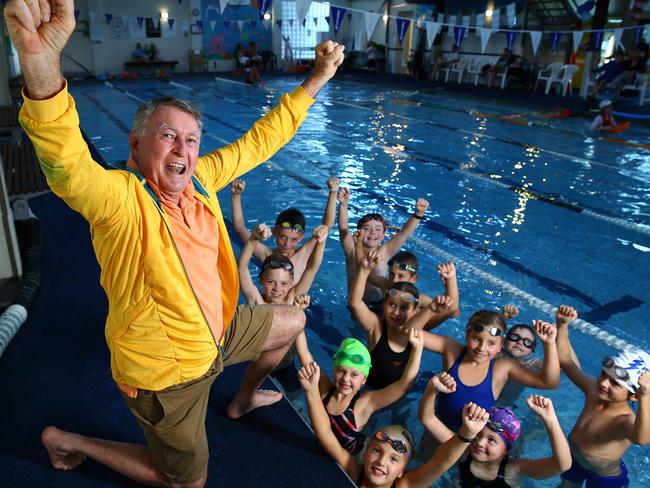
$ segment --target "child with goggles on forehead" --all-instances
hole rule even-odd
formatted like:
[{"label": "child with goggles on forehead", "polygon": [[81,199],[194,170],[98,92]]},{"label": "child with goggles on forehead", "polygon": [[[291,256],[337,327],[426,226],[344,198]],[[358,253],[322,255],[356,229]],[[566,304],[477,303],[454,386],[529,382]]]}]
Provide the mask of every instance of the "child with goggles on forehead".
[{"label": "child with goggles on forehead", "polygon": [[[557,341],[562,369],[567,376],[585,395],[585,404],[575,425],[569,435],[569,441],[573,463],[571,469],[562,474],[562,487],[581,487],[585,481],[588,488],[622,488],[628,486],[627,469],[622,457],[631,444],[646,445],[650,442],[650,367],[650,354],[639,349],[628,349],[613,357],[606,357],[602,362],[602,369],[597,379],[586,375],[572,359],[568,325],[577,318],[577,312],[571,307],[563,305],[558,308],[558,332]],[[630,401],[639,403],[636,415],[629,405]]]},{"label": "child with goggles on forehead", "polygon": [[[487,410],[489,417],[486,425],[471,442],[466,456],[459,464],[460,484],[461,488],[477,488],[481,487],[500,488],[517,488],[523,485],[528,478],[541,480],[556,476],[571,467],[570,449],[559,422],[550,399],[536,395],[532,395],[527,398],[527,405],[541,420],[548,434],[551,443],[552,455],[541,459],[527,459],[510,457],[511,450],[520,433],[520,422],[510,408],[493,406]],[[431,432],[436,432],[436,437],[442,441],[452,438],[454,434],[435,414],[435,398],[438,393],[449,393],[455,389],[457,383],[449,373],[442,372],[432,378],[427,388],[429,394],[426,402],[421,406],[424,426]]]},{"label": "child with goggles on forehead", "polygon": [[[391,284],[398,282],[408,282],[416,284],[418,277],[418,264],[417,257],[412,253],[408,251],[400,251],[391,258],[388,262],[388,278],[381,276],[376,273],[370,273],[368,281],[379,288],[385,293]],[[449,296],[452,300],[452,306],[447,310],[440,314],[436,314],[424,325],[423,329],[428,330],[440,324],[451,317],[460,317],[460,306],[458,286],[455,266],[453,262],[448,262],[437,265],[437,270],[444,285],[445,289],[444,295]],[[426,294],[420,293],[419,295],[418,308],[427,307],[434,299]]]},{"label": "child with goggles on forehead", "polygon": [[[506,329],[505,321],[499,313],[487,310],[482,310],[475,313],[469,318],[465,333],[465,345],[447,336],[424,332],[424,345],[425,349],[441,354],[444,368],[454,379],[455,385],[453,391],[438,396],[436,414],[451,431],[457,432],[460,425],[460,415],[464,404],[470,400],[485,408],[490,408],[496,405],[496,401],[507,382],[511,380],[526,386],[542,389],[555,389],[559,384],[560,371],[557,348],[555,343],[556,329],[553,325],[539,320],[533,321],[533,328],[544,346],[544,358],[541,371],[535,372],[516,362],[498,355],[503,346]],[[414,328],[425,323],[433,312],[425,308],[408,324]],[[424,455],[433,448],[436,442],[425,430],[420,448]],[[432,391],[425,391],[421,402],[425,402]],[[439,443],[446,439],[436,438]],[[420,411],[420,420],[424,420]],[[430,432],[435,436],[437,432]]]},{"label": "child with goggles on forehead", "polygon": [[[339,190],[338,197],[339,204],[338,219],[340,241],[345,257],[348,288],[352,288],[352,283],[358,267],[364,256],[371,251],[378,252],[381,256],[380,264],[374,272],[382,276],[386,276],[388,259],[395,255],[413,232],[423,218],[429,206],[429,202],[421,197],[417,199],[414,213],[394,236],[384,243],[386,235],[386,222],[383,216],[376,213],[367,214],[361,217],[357,225],[357,234],[353,235],[349,228],[348,206],[349,202],[350,190],[344,187]],[[370,283],[365,283],[363,299],[370,304],[380,304],[383,298],[383,291]]]},{"label": "child with goggles on forehead", "polygon": [[298,376],[304,389],[313,428],[317,438],[323,447],[355,482],[357,487],[366,488],[425,488],[436,482],[460,457],[467,447],[467,442],[472,440],[483,428],[489,417],[484,409],[470,402],[464,406],[462,417],[462,426],[459,436],[454,436],[438,449],[426,463],[416,469],[406,471],[406,467],[413,454],[414,445],[411,435],[404,427],[397,425],[386,426],[375,432],[370,438],[366,449],[363,454],[363,464],[360,464],[350,452],[342,447],[330,428],[330,422],[319,393],[320,370],[317,364],[313,363],[300,369]]},{"label": "child with goggles on forehead", "polygon": [[372,366],[370,354],[365,346],[357,339],[347,338],[342,342],[333,358],[333,382],[325,374],[321,374],[318,383],[318,390],[329,417],[332,431],[342,447],[355,456],[364,448],[366,437],[361,431],[373,413],[397,401],[409,391],[418,373],[422,352],[422,343],[421,330],[410,329],[407,336],[412,351],[405,369],[399,380],[382,389],[361,392]]},{"label": "child with goggles on forehead", "polygon": [[[369,275],[382,260],[382,254],[377,250],[368,252],[361,262],[353,281],[348,303],[354,318],[367,332],[369,349],[372,358],[373,368],[367,380],[368,385],[376,389],[381,389],[398,380],[402,375],[412,349],[404,331],[411,326],[410,320],[416,315],[419,296],[418,290],[412,283],[400,282],[391,284],[386,292],[383,304],[383,317],[370,310],[363,299],[364,289]],[[426,309],[439,314],[447,312],[453,305],[450,297],[438,296]],[[421,325],[413,328],[421,329]]]},{"label": "child with goggles on forehead", "polygon": [[[307,265],[309,259],[317,243],[314,239],[310,239],[299,248],[298,247],[304,236],[305,230],[305,218],[301,211],[296,208],[289,208],[279,213],[272,231],[276,242],[276,248],[272,249],[258,241],[253,249],[253,254],[261,263],[272,254],[282,255],[291,260],[294,268],[294,277],[295,283],[299,281]],[[250,233],[245,224],[242,206],[241,196],[245,189],[245,181],[237,178],[231,185],[232,201],[232,215],[233,227],[236,233],[244,243],[249,241]],[[329,194],[322,222],[330,231],[334,225],[336,214],[336,198],[339,182],[339,178],[328,178],[327,183]]]}]

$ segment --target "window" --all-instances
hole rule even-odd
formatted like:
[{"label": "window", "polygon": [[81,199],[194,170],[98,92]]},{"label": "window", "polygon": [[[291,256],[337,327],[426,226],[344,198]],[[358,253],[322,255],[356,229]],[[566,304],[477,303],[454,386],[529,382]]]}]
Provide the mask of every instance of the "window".
[{"label": "window", "polygon": [[[282,37],[289,37],[292,50],[296,60],[303,59],[315,59],[315,53],[314,48],[318,42],[317,32],[329,32],[329,26],[325,19],[330,13],[330,6],[329,2],[312,2],[306,16],[305,26],[303,28],[302,21],[297,19],[296,7],[296,3],[285,1],[282,5]],[[286,59],[285,48],[285,44],[282,42],[282,59]],[[293,25],[288,21],[293,18]],[[316,24],[313,19],[317,19]]]}]

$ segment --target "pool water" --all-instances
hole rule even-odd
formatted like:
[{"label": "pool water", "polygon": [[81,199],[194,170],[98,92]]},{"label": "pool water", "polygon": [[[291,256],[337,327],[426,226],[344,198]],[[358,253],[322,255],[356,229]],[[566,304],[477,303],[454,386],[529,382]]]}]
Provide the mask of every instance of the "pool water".
[{"label": "pool water", "polygon": [[[422,196],[431,202],[430,212],[405,247],[418,255],[420,270],[419,288],[430,296],[443,292],[435,265],[448,258],[457,262],[462,312],[461,318],[448,321],[438,330],[462,340],[464,323],[473,311],[515,303],[521,308],[520,321],[553,320],[546,305],[570,304],[577,308],[581,318],[621,340],[650,349],[644,320],[649,316],[650,236],[650,149],[596,139],[585,131],[591,120],[579,117],[560,119],[544,117],[530,107],[482,98],[464,97],[441,90],[428,93],[385,88],[338,79],[325,87],[296,137],[267,163],[245,177],[244,210],[249,228],[260,222],[273,223],[276,213],[289,206],[299,206],[307,218],[308,232],[320,223],[327,195],[326,178],[337,175],[352,190],[350,222],[367,212],[381,211],[392,225],[400,226],[412,212],[415,198]],[[280,94],[295,87],[296,78],[273,78],[264,89],[226,81],[177,77],[174,84],[156,80],[71,87],[85,131],[107,162],[128,158],[128,132],[139,101],[169,94],[193,100],[205,112],[202,151],[213,150],[236,138],[277,102]],[[311,350],[324,371],[331,375],[331,356],[342,339],[351,335],[365,340],[363,330],[352,321],[346,307],[344,259],[335,229],[328,240],[324,261],[312,290],[307,332]],[[597,376],[601,358],[616,352],[612,345],[574,329],[571,337],[586,372]],[[563,375],[560,389],[549,392],[566,433],[572,428],[584,402],[581,394]],[[416,416],[418,399],[432,373],[442,369],[439,356],[425,352],[418,381],[404,405],[409,413],[408,427],[418,438],[423,431]],[[533,432],[521,447],[522,455],[541,456],[551,452],[545,435],[520,398],[515,408],[524,421],[524,433]],[[631,447],[625,457],[634,488],[650,484],[648,448]],[[647,130],[634,126],[613,138],[649,145]],[[478,114],[502,115],[522,112],[533,125],[521,125]],[[227,188],[219,194],[225,216],[230,216],[230,192]],[[534,486],[557,486],[555,478]],[[295,404],[304,410],[300,397]]]}]

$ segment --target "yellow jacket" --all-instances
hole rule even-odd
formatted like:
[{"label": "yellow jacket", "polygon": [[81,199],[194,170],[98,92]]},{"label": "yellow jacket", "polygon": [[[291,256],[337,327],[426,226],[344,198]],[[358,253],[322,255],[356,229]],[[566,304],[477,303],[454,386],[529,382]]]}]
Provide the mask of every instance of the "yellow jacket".
[{"label": "yellow jacket", "polygon": [[[54,97],[40,101],[26,99],[20,114],[21,124],[34,144],[42,168],[52,191],[89,222],[93,247],[101,269],[100,282],[107,295],[109,304],[105,335],[111,354],[112,375],[116,382],[147,390],[158,390],[199,377],[205,373],[218,354],[218,350],[175,248],[167,218],[153,193],[142,176],[131,170],[107,170],[93,160],[79,130],[79,119],[75,104],[66,88]],[[276,108],[255,123],[251,129],[233,143],[199,158],[193,180],[197,197],[215,214],[219,229],[218,270],[222,286],[224,330],[233,316],[238,300],[239,288],[237,266],[216,195],[217,191],[270,157],[292,138],[314,100],[299,86],[290,94],[285,94]]]}]

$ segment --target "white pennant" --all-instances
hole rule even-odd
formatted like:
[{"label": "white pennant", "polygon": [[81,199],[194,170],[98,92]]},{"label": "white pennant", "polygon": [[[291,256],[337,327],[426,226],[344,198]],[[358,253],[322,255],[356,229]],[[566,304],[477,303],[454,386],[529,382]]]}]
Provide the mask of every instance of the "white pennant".
[{"label": "white pennant", "polygon": [[616,51],[620,42],[624,29],[620,28],[614,30],[614,51]]},{"label": "white pennant", "polygon": [[507,5],[507,25],[510,27],[514,25],[516,17],[516,7],[515,3],[510,3],[512,4]]},{"label": "white pennant", "polygon": [[480,34],[481,42],[482,53],[484,53],[491,35],[493,33],[493,29],[487,28],[477,28]]},{"label": "white pennant", "polygon": [[573,39],[573,52],[576,52],[579,46],[584,33],[583,31],[575,31],[572,33]]},{"label": "white pennant", "polygon": [[482,13],[476,15],[476,24],[475,24],[477,28],[481,28],[484,27],[485,24],[484,19],[484,13]]},{"label": "white pennant", "polygon": [[243,26],[244,22],[243,20],[237,20],[237,24],[240,32],[244,31],[243,30]]},{"label": "white pennant", "polygon": [[453,26],[457,25],[457,16],[455,15],[448,15],[447,17],[448,31],[448,35],[452,37],[454,37],[454,31]]},{"label": "white pennant", "polygon": [[221,14],[223,15],[226,8],[228,4],[229,0],[219,0],[220,10]]},{"label": "white pennant", "polygon": [[542,32],[540,31],[530,31],[531,40],[532,44],[533,56],[535,56],[537,52],[541,40]]},{"label": "white pennant", "polygon": [[497,29],[497,31],[500,27],[500,10],[496,9],[494,9],[492,17],[491,26],[493,29]]},{"label": "white pennant", "polygon": [[470,26],[470,20],[471,16],[467,15],[466,16],[462,16],[462,21],[461,21],[463,26]]},{"label": "white pennant", "polygon": [[365,12],[365,22],[367,37],[368,40],[371,39],[373,33],[375,29],[379,19],[382,14],[370,12]]},{"label": "white pennant", "polygon": [[216,25],[216,21],[213,20],[209,21],[209,22],[211,30],[211,32],[215,32],[214,31]]},{"label": "white pennant", "polygon": [[297,20],[301,25],[307,14],[311,4],[313,0],[296,0],[296,6]]},{"label": "white pennant", "polygon": [[438,34],[440,27],[440,23],[434,22],[425,22],[427,38],[427,45],[430,46],[432,45],[434,41],[437,34]]}]

